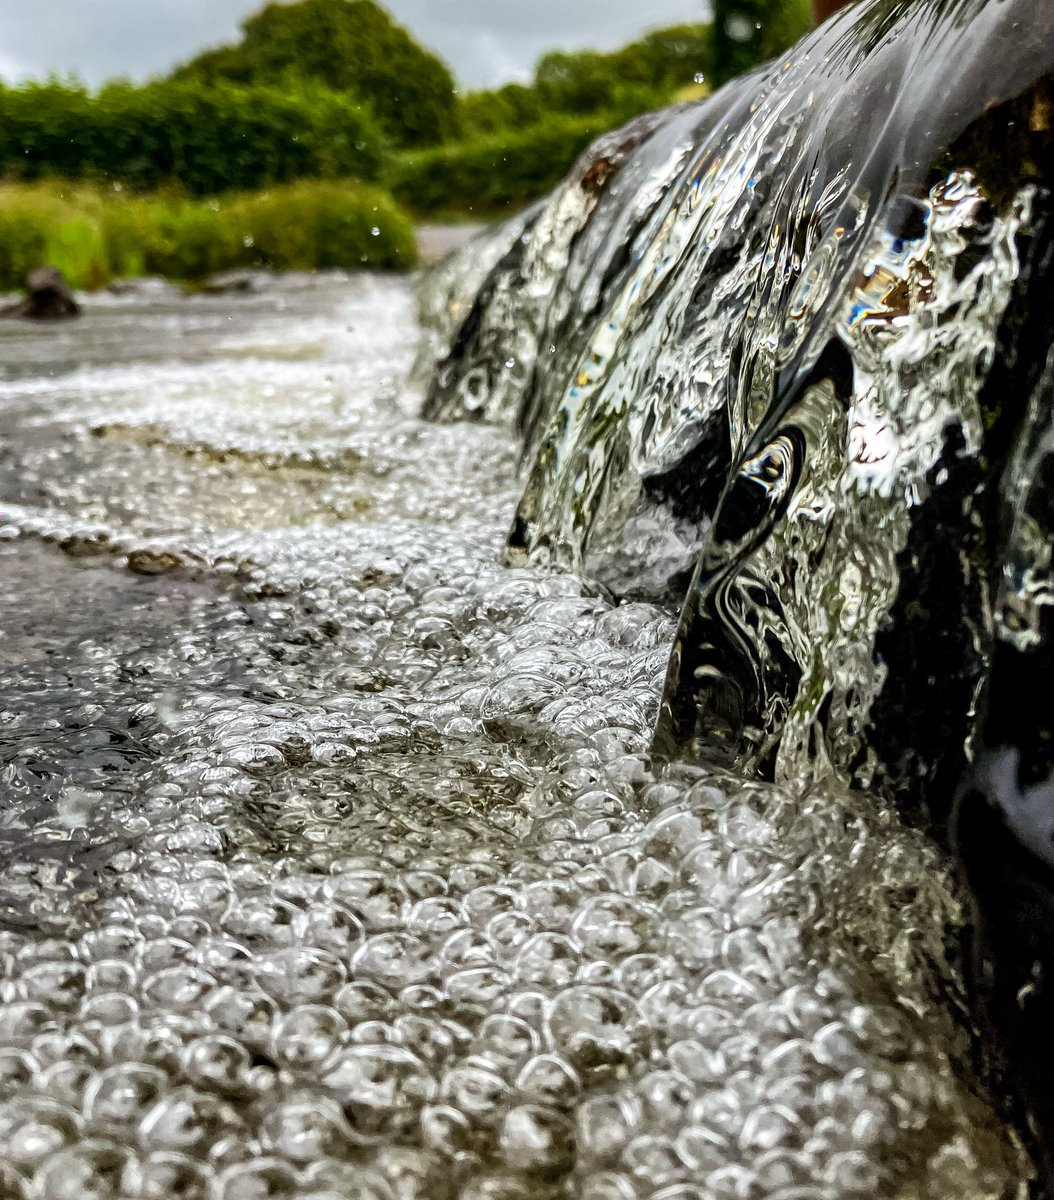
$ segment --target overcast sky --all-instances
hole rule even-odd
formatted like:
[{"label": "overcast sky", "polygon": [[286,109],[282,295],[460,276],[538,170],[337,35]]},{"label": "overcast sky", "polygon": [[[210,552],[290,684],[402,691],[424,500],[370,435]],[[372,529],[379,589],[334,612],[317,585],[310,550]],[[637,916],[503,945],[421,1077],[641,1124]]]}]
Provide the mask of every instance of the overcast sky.
[{"label": "overcast sky", "polygon": [[[5,81],[72,72],[93,86],[114,75],[140,79],[163,72],[202,48],[235,39],[241,19],[262,6],[262,0],[50,0],[0,0],[0,75]],[[709,0],[385,0],[389,11],[450,64],[462,85],[477,87],[527,77],[537,57],[551,48],[616,48],[648,28],[705,18]]]}]

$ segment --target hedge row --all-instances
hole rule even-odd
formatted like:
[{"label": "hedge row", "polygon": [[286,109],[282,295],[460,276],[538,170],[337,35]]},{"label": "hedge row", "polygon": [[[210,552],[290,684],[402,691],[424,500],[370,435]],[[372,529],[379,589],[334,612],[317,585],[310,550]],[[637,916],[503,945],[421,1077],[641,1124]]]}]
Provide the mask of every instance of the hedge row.
[{"label": "hedge row", "polygon": [[413,212],[428,214],[452,214],[469,212],[486,216],[529,203],[555,186],[566,174],[580,153],[601,133],[620,122],[605,114],[583,117],[550,117],[517,132],[508,132],[399,156],[391,166],[388,181],[395,197]]},{"label": "hedge row", "polygon": [[19,182],[49,179],[113,182],[142,193],[174,185],[193,196],[215,196],[235,190],[248,191],[302,179],[385,180],[408,209],[423,214],[497,213],[533,201],[556,184],[595,135],[627,119],[624,112],[545,116],[529,125],[393,157],[371,116],[350,96],[316,84],[289,84],[289,90],[188,79],[144,85],[112,84],[94,95],[82,88],[55,82],[0,88],[0,177]]},{"label": "hedge row", "polygon": [[385,191],[363,185],[330,181],[305,181],[252,194],[236,194],[210,201],[161,196],[132,196],[85,185],[0,184],[0,291],[20,288],[30,270],[45,263],[58,267],[77,288],[102,288],[114,278],[155,274],[191,283],[217,271],[253,265],[278,269],[351,268],[402,268],[414,265],[416,250],[412,223]]},{"label": "hedge row", "polygon": [[175,180],[192,195],[212,195],[232,189],[256,189],[269,184],[314,177],[378,179],[386,156],[384,139],[370,115],[352,98],[319,86],[303,84],[292,90],[182,80],[138,86],[111,84],[94,96],[82,88],[56,83],[0,87],[0,174],[10,179],[31,180],[47,176],[115,180],[145,191]]}]

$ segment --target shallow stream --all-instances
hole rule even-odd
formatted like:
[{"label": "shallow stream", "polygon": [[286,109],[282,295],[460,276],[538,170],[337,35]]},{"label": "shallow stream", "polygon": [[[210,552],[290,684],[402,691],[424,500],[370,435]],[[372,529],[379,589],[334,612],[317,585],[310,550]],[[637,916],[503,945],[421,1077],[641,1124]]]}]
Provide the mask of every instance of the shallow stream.
[{"label": "shallow stream", "polygon": [[655,603],[617,603],[572,575],[502,566],[505,535],[522,490],[512,436],[490,426],[424,424],[408,374],[420,338],[408,281],[364,275],[269,281],[249,295],[186,298],[164,289],[93,301],[83,321],[47,331],[12,324],[0,331],[0,1097],[0,1196],[31,1200],[219,1200],[574,1197],[578,1200],[826,1200],[1016,1196],[1029,1168],[973,1073],[956,952],[962,913],[943,854],[877,799],[814,784],[780,788],[698,767],[653,773],[647,754],[678,614]]}]

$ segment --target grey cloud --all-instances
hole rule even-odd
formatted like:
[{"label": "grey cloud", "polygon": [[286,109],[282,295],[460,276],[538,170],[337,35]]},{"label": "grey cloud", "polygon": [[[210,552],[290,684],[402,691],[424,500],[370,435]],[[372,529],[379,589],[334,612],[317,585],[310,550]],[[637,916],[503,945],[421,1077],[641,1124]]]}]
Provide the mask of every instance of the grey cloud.
[{"label": "grey cloud", "polygon": [[[138,79],[160,74],[204,47],[235,39],[240,21],[261,5],[258,0],[59,0],[59,5],[39,5],[31,0],[0,0],[0,75],[7,79],[45,76],[50,73],[76,74],[92,85],[117,75]],[[654,27],[706,18],[707,0],[595,0],[388,0],[388,10],[450,64],[462,85],[479,87],[528,76],[537,58],[549,49],[613,48]]]}]

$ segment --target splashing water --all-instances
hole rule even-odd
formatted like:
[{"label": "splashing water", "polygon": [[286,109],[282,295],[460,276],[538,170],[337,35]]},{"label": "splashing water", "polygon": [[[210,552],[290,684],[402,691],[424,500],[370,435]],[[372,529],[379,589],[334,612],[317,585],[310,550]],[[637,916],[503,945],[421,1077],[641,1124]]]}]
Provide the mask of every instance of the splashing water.
[{"label": "splashing water", "polygon": [[[917,66],[923,38],[939,33],[963,79],[980,51],[958,5],[902,28],[879,2],[864,51],[844,21],[764,76],[605,140],[559,196],[440,271],[423,289],[440,331],[419,336],[407,285],[371,276],[284,280],[247,297],[100,301],[80,325],[56,334],[4,329],[0,412],[0,1195],[39,1200],[79,1197],[676,1200],[870,1200],[1023,1195],[1032,1168],[976,1073],[957,945],[965,914],[945,853],[900,819],[887,796],[845,786],[863,712],[880,704],[872,658],[912,526],[902,500],[944,467],[933,442],[954,424],[970,457],[992,424],[982,390],[1045,198],[1039,182],[1021,179],[994,196],[969,162],[955,163],[911,201],[867,202],[846,164],[817,139],[851,64],[866,94],[870,54]],[[784,570],[778,607],[760,600],[764,704],[727,709],[666,685],[667,740],[704,745],[707,765],[657,764],[649,753],[671,657],[717,642],[707,582],[722,568],[700,570],[678,635],[677,582],[705,545],[730,566],[721,609]],[[1026,651],[1043,633],[1042,505],[1023,481],[999,617]],[[453,338],[425,411],[472,423],[426,423],[406,379],[415,355],[434,356]],[[708,497],[702,463],[741,481],[754,508]],[[1050,453],[1038,391],[1018,476]],[[819,324],[852,362],[850,396],[815,345]],[[814,706],[833,685],[828,762],[818,770]],[[517,421],[533,466],[524,499],[513,434],[483,421]],[[802,109],[799,84],[827,79],[829,104]],[[790,211],[770,228],[775,180],[786,176]],[[778,783],[757,778],[780,730]],[[1006,3],[983,11],[1035,17],[1039,8]],[[968,340],[976,370],[966,372],[952,328]],[[936,105],[926,147],[949,134]],[[514,512],[514,565],[499,565]],[[726,661],[694,680],[736,678]],[[721,729],[742,756],[719,759]],[[985,52],[999,64],[997,20]]]},{"label": "splashing water", "polygon": [[[1044,700],[1054,638],[1050,615],[1049,380],[1044,373],[1054,315],[1049,300],[1054,182],[1054,25],[1049,7],[1034,0],[876,2],[853,7],[768,69],[727,87],[710,102],[612,136],[583,157],[559,192],[517,229],[434,376],[426,412],[513,422],[523,437],[527,481],[507,543],[507,561],[580,571],[621,595],[683,603],[653,749],[664,759],[708,762],[794,786],[809,778],[877,789],[942,835],[950,829],[994,935],[978,944],[982,975],[1039,1029],[1053,1014],[1043,996],[1054,953],[1034,906],[1053,891],[1047,805],[1054,776],[1050,708]],[[978,838],[969,809],[977,801],[1012,838],[997,885],[978,883],[992,830]],[[529,370],[495,375],[496,344],[512,345]],[[1037,1052],[1017,1031],[1014,1012],[1002,1018],[1025,1059]],[[555,263],[547,288],[538,285],[538,263]]]}]

